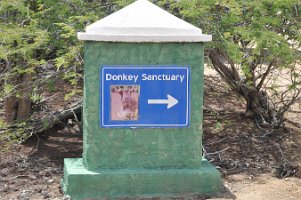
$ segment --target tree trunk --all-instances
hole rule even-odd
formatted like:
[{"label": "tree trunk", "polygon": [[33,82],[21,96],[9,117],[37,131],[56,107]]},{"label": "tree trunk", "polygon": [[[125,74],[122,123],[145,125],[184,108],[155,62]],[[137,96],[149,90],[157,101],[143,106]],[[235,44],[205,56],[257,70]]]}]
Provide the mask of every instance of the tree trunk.
[{"label": "tree trunk", "polygon": [[18,104],[17,99],[15,95],[13,95],[8,97],[7,97],[4,102],[5,114],[5,121],[8,123],[10,123],[14,121],[15,119],[16,121],[17,115],[17,106]]},{"label": "tree trunk", "polygon": [[31,98],[30,100],[31,93],[31,89],[30,85],[32,80],[32,75],[30,74],[24,74],[22,77],[22,87],[20,88],[21,98],[19,98],[18,103],[18,107],[17,120],[22,121],[24,121],[28,119],[30,115],[31,107]]},{"label": "tree trunk", "polygon": [[[31,92],[31,87],[32,75],[30,74],[24,74],[21,78],[20,76],[13,78],[9,81],[8,82],[14,85],[16,85],[20,84],[21,86],[17,87],[5,100],[4,102],[5,114],[5,120],[7,123],[11,123],[16,120],[23,121],[25,121],[29,119],[31,108],[31,98],[30,100]],[[20,97],[17,98],[16,93],[17,89],[19,94],[20,92]]]},{"label": "tree trunk", "polygon": [[[13,93],[7,94],[8,96],[4,99],[5,119],[6,123],[11,123],[17,119],[18,105],[18,99],[17,99],[15,91],[11,92]],[[7,84],[17,85],[18,83],[18,78],[16,77],[12,77],[8,80],[6,81],[6,85]],[[10,65],[8,65],[8,68],[10,68]]]},{"label": "tree trunk", "polygon": [[215,69],[219,74],[226,82],[232,90],[240,96],[244,97],[247,103],[246,108],[246,115],[254,119],[259,126],[266,128],[273,128],[278,127],[284,121],[277,119],[282,117],[276,115],[277,112],[270,101],[269,97],[265,91],[261,90],[256,87],[256,83],[254,81],[251,85],[249,80],[245,80],[239,76],[238,70],[236,69],[234,64],[228,56],[224,53],[217,50],[213,50],[209,53],[209,57]]},{"label": "tree trunk", "polygon": [[274,108],[270,105],[270,101],[268,96],[266,92],[264,91],[258,91],[256,88],[252,87],[254,88],[249,87],[246,95],[241,94],[245,99],[247,104],[246,107],[246,115],[254,119],[261,126],[265,128],[269,128],[272,127],[274,128],[279,126],[279,120],[277,120]]}]

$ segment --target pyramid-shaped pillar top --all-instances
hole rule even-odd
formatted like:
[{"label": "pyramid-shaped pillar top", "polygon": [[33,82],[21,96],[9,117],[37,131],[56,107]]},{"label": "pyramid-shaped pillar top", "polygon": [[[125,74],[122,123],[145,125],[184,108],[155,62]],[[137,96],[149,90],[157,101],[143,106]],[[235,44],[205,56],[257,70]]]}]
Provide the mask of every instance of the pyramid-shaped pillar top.
[{"label": "pyramid-shaped pillar top", "polygon": [[100,41],[121,42],[155,42],[157,43],[162,42],[207,42],[212,40],[212,36],[208,35],[202,34],[202,30],[184,21],[165,11],[159,7],[146,0],[137,0],[137,1],[122,9],[90,25],[86,27],[86,32],[82,33],[78,33],[78,40]]}]

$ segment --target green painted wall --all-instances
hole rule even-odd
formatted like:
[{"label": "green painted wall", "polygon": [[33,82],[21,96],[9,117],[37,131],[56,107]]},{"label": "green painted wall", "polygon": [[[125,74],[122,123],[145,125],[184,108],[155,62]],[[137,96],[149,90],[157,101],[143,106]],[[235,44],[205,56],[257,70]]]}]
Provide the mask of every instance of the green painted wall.
[{"label": "green painted wall", "polygon": [[[102,168],[113,169],[150,169],[159,168],[163,169],[168,168],[199,168],[202,160],[201,154],[202,146],[201,142],[202,126],[203,82],[203,65],[204,49],[202,43],[122,43],[100,42],[85,42],[84,101],[83,119],[84,143],[84,147],[83,158],[85,167],[90,170]],[[191,122],[189,128],[171,128],[157,129],[141,128],[133,129],[127,128],[123,129],[117,128],[101,128],[99,120],[100,92],[100,65],[187,65],[191,67]]]}]

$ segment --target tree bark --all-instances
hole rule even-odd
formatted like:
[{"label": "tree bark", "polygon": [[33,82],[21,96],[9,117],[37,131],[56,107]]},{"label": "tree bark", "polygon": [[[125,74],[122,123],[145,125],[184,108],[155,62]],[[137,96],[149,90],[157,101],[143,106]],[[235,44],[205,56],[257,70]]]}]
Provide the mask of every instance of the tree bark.
[{"label": "tree bark", "polygon": [[[17,114],[17,101],[16,94],[14,93],[10,94],[8,94],[9,96],[5,98],[4,99],[4,103],[5,119],[6,123],[10,123],[16,120]],[[17,80],[17,78],[15,77],[11,78],[8,78],[4,84],[16,84]],[[8,59],[6,62],[6,70],[11,70],[12,68],[12,64]]]},{"label": "tree bark", "polygon": [[8,123],[10,123],[14,121],[15,119],[16,121],[17,115],[17,106],[18,104],[16,96],[13,93],[13,95],[8,97],[4,100],[5,116],[5,121]]},{"label": "tree bark", "polygon": [[24,121],[28,119],[30,115],[31,109],[31,98],[30,100],[31,94],[31,89],[30,85],[32,80],[32,75],[30,74],[24,74],[22,77],[22,86],[20,89],[21,96],[18,101],[18,105],[17,120],[22,121]]},{"label": "tree bark", "polygon": [[260,87],[257,87],[255,82],[249,81],[239,77],[238,72],[230,58],[222,52],[217,50],[213,50],[209,52],[209,57],[215,69],[219,74],[226,82],[234,92],[243,97],[246,101],[246,115],[254,119],[259,126],[266,128],[272,128],[279,127],[283,119],[277,119],[277,117],[282,117],[276,115],[277,111],[273,107],[268,95],[261,87],[263,82],[260,82]]},{"label": "tree bark", "polygon": [[[15,120],[24,121],[28,120],[29,116],[30,116],[31,106],[31,98],[30,100],[31,93],[31,89],[30,85],[32,80],[32,75],[30,74],[25,74],[21,77],[19,76],[11,79],[11,80],[7,82],[10,83],[14,85],[16,85],[20,84],[21,86],[17,87],[10,95],[4,100],[5,116],[5,120],[7,123],[11,123],[15,121]],[[20,96],[19,99],[16,95],[16,93],[17,89],[19,94],[20,92]]]}]

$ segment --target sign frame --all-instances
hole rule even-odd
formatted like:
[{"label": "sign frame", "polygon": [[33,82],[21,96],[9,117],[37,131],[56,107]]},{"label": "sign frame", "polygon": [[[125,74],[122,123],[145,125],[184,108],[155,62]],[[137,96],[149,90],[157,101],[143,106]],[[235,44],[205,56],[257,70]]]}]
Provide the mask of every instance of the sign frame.
[{"label": "sign frame", "polygon": [[[190,123],[191,104],[190,99],[190,95],[191,70],[190,66],[180,65],[100,65],[100,94],[99,98],[100,100],[99,115],[100,127],[103,128],[185,128],[189,127]],[[164,124],[146,123],[135,123],[136,121],[132,120],[126,121],[121,121],[117,124],[105,124],[105,113],[105,99],[105,80],[104,75],[105,75],[104,71],[110,69],[119,70],[119,69],[123,70],[127,69],[132,70],[144,70],[142,69],[151,70],[161,70],[159,69],[168,70],[186,70],[186,82],[185,80],[186,88],[186,104],[185,123],[168,123]],[[122,124],[122,122],[129,122],[132,121],[133,123],[126,123]],[[168,100],[171,95],[167,94]],[[107,109],[108,110],[111,108]]]}]

